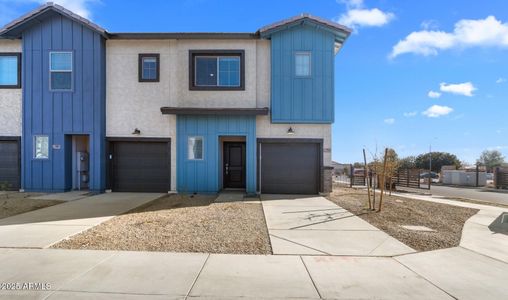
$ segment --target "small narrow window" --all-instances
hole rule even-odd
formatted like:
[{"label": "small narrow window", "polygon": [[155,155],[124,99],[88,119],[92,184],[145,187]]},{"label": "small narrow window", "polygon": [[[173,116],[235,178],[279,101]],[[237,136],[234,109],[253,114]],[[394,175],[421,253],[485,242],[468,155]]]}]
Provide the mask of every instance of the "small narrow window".
[{"label": "small narrow window", "polygon": [[160,62],[159,64],[160,54],[139,54],[139,62],[138,60],[139,68],[138,74],[139,82],[159,82],[159,78],[160,70],[159,72]]},{"label": "small narrow window", "polygon": [[189,137],[188,140],[188,159],[191,160],[202,160],[203,158],[203,137]]},{"label": "small narrow window", "polygon": [[73,61],[72,52],[50,52],[50,91],[72,91],[72,84]]},{"label": "small narrow window", "polygon": [[49,137],[47,136],[35,136],[34,139],[34,158],[37,159],[48,159],[49,157]]},{"label": "small narrow window", "polygon": [[191,90],[244,90],[245,73],[244,66],[244,50],[190,50],[190,65],[190,75],[189,86]]},{"label": "small narrow window", "polygon": [[311,56],[310,52],[297,52],[295,55],[295,75],[298,76],[303,77],[307,77],[311,75]]},{"label": "small narrow window", "polygon": [[21,53],[0,53],[0,88],[21,88]]}]

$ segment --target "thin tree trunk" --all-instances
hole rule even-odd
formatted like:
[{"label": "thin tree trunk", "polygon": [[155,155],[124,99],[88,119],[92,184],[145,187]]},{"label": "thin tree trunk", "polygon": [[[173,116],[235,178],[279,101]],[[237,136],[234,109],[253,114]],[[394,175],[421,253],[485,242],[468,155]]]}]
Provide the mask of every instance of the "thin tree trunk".
[{"label": "thin tree trunk", "polygon": [[372,209],[372,205],[371,198],[370,189],[369,174],[367,170],[368,170],[367,164],[366,155],[365,149],[363,149],[363,155],[366,174],[366,178],[365,179],[367,184],[368,198],[368,208],[371,209]]},{"label": "thin tree trunk", "polygon": [[382,210],[383,200],[383,194],[385,191],[385,185],[386,167],[388,151],[388,148],[385,148],[385,151],[383,165],[382,175],[381,184],[382,182],[381,189],[381,194],[379,203],[379,207],[378,211],[380,212]]}]

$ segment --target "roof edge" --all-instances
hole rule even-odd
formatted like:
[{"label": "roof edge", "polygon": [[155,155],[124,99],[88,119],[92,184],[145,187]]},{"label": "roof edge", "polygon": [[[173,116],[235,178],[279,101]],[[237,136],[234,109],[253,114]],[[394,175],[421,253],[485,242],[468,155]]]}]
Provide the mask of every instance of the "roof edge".
[{"label": "roof edge", "polygon": [[260,38],[259,34],[255,33],[239,32],[119,32],[115,33],[108,33],[109,39],[258,39]]},{"label": "roof edge", "polygon": [[17,37],[17,35],[9,36],[7,33],[25,24],[30,21],[35,19],[39,16],[49,11],[53,11],[73,20],[80,23],[105,37],[108,35],[106,30],[100,26],[83,17],[76,14],[62,6],[59,5],[52,2],[48,2],[35,9],[17,18],[10,22],[0,29],[0,36],[4,35],[8,37]]},{"label": "roof edge", "polygon": [[287,27],[300,22],[307,20],[316,23],[325,27],[335,32],[339,32],[344,35],[344,39],[348,37],[352,32],[352,29],[338,23],[308,14],[309,13],[302,13],[302,14],[267,25],[261,28],[257,31],[262,37],[271,35],[274,32],[285,29]]}]

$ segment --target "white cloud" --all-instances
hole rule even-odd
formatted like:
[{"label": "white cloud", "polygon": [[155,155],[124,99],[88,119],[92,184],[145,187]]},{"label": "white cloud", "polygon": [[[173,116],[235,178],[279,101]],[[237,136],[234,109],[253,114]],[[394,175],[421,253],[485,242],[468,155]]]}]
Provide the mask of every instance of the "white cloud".
[{"label": "white cloud", "polygon": [[[52,0],[53,3],[60,5],[73,12],[85,18],[90,18],[91,14],[89,4],[94,3],[96,3],[100,0]],[[46,0],[32,0],[34,1],[43,4],[47,2]]]},{"label": "white cloud", "polygon": [[439,22],[431,19],[432,20],[426,20],[422,22],[420,26],[425,30],[437,30],[435,29],[439,28]]},{"label": "white cloud", "polygon": [[348,8],[358,8],[363,7],[363,0],[339,0],[338,2],[345,4]]},{"label": "white cloud", "polygon": [[395,123],[395,119],[393,118],[388,118],[384,120],[384,123],[391,125]]},{"label": "white cloud", "polygon": [[436,105],[434,105],[430,107],[425,111],[422,114],[428,117],[432,118],[436,118],[450,114],[453,110],[451,107]]},{"label": "white cloud", "polygon": [[409,117],[407,118],[412,117],[413,117],[417,115],[418,113],[417,111],[413,111],[411,112],[404,112],[403,115],[405,117]]},{"label": "white cloud", "polygon": [[440,92],[432,91],[432,90],[428,92],[428,97],[436,99],[436,98],[440,98],[442,94]]},{"label": "white cloud", "polygon": [[376,7],[371,9],[364,7],[364,0],[338,0],[338,2],[346,5],[347,9],[346,13],[343,14],[337,18],[335,18],[335,21],[351,28],[356,29],[360,27],[379,27],[385,25],[394,19],[395,15],[390,12],[384,12]]},{"label": "white cloud", "polygon": [[453,84],[441,83],[440,86],[440,91],[454,94],[466,96],[471,97],[473,96],[473,92],[478,89],[470,82],[464,82],[466,83]]},{"label": "white cloud", "polygon": [[430,30],[423,30],[410,33],[406,38],[398,42],[393,48],[389,57],[394,58],[401,54],[410,53],[427,56],[432,55],[437,55],[439,51],[455,48],[480,47],[508,47],[508,23],[503,23],[492,16],[486,17],[488,18],[475,20],[465,19],[458,21],[455,25],[453,32],[449,32]]},{"label": "white cloud", "polygon": [[496,80],[496,83],[499,84],[507,82],[507,79],[505,78],[500,78]]},{"label": "white cloud", "polygon": [[355,28],[362,27],[379,27],[385,25],[391,21],[395,16],[393,13],[388,12],[384,12],[377,8],[369,9],[356,8],[350,10],[345,14],[341,15],[337,22],[349,27]]}]

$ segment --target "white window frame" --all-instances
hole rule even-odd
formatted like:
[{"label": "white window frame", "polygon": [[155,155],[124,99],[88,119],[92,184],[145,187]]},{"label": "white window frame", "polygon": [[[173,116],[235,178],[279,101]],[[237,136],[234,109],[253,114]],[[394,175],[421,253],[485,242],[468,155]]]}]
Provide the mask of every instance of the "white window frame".
[{"label": "white window frame", "polygon": [[[205,148],[204,137],[202,136],[188,136],[187,141],[187,159],[189,160],[196,161],[200,161],[204,160],[205,154]],[[201,158],[197,158],[191,157],[191,153],[193,154],[195,154],[191,152],[190,145],[190,140],[192,139],[196,140],[200,139],[201,141],[202,149],[201,154]]]},{"label": "white window frame", "polygon": [[[233,88],[237,88],[241,86],[241,79],[242,73],[241,66],[241,56],[239,55],[228,55],[230,56],[220,55],[215,56],[211,55],[196,55],[194,58],[194,85],[197,87],[214,87]],[[219,79],[220,74],[219,63],[220,58],[233,58],[231,57],[237,58],[239,63],[239,78],[238,85],[219,85],[220,77]],[[197,58],[215,58],[217,67],[216,68],[217,72],[216,76],[216,80],[217,84],[215,85],[203,85],[197,84]]]},{"label": "white window frame", "polygon": [[[53,92],[72,92],[74,87],[73,73],[74,67],[73,55],[73,51],[50,51],[49,54],[49,90]],[[51,78],[53,77],[51,76],[53,72],[66,72],[71,73],[71,85],[70,89],[53,89],[51,85],[52,81]],[[65,54],[70,54],[71,58],[71,70],[53,70],[52,67],[52,54],[60,54],[58,53]]]},{"label": "white window frame", "polygon": [[[40,160],[49,159],[50,152],[49,141],[49,136],[47,135],[34,135],[33,140],[33,159]],[[40,138],[47,138],[47,156],[45,157],[37,157],[37,150],[36,152],[37,146],[37,139]]]},{"label": "white window frame", "polygon": [[[311,51],[296,51],[294,55],[294,64],[295,64],[294,68],[295,76],[301,78],[307,78],[312,76],[312,55]],[[308,70],[309,68],[309,73],[306,75],[298,75],[297,72],[297,58],[300,54],[302,56],[304,55],[309,57],[309,65]]]}]

